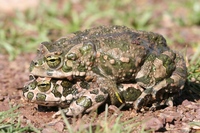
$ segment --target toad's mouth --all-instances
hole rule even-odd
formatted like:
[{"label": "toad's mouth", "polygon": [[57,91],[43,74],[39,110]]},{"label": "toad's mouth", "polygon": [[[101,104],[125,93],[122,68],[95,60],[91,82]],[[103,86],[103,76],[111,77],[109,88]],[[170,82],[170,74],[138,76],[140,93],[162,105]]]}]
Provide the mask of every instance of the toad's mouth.
[{"label": "toad's mouth", "polygon": [[68,107],[70,104],[71,103],[64,102],[63,104],[59,101],[31,101],[29,102],[35,103],[41,106],[53,107],[57,107],[58,106],[62,108]]},{"label": "toad's mouth", "polygon": [[31,72],[32,75],[42,77],[47,77],[59,79],[67,78],[69,80],[73,80],[73,77],[76,76],[80,76],[82,77],[86,75],[86,72],[75,71],[65,72],[61,70],[48,70],[40,69],[36,68],[38,69],[33,69]]}]

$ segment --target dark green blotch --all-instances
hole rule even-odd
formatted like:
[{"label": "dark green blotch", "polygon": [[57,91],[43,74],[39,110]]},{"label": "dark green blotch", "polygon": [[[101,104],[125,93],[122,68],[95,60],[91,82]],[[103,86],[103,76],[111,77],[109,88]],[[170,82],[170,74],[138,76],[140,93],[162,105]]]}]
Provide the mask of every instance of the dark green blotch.
[{"label": "dark green blotch", "polygon": [[108,94],[108,91],[104,88],[100,88],[100,91],[104,93],[104,94]]},{"label": "dark green blotch", "polygon": [[112,70],[112,69],[106,66],[102,65],[101,66],[101,67],[107,75],[113,75]]},{"label": "dark green blotch", "polygon": [[82,106],[86,109],[87,109],[92,106],[92,102],[91,99],[86,97],[87,96],[84,96],[80,97],[80,98],[76,100],[76,104]]},{"label": "dark green blotch", "polygon": [[181,67],[177,67],[176,70],[176,71],[178,74],[179,75],[183,77],[185,77],[185,75],[186,71],[182,68]]},{"label": "dark green blotch", "polygon": [[166,51],[166,42],[165,38],[161,35],[156,33],[150,32],[145,32],[145,33],[148,37],[149,41],[155,44],[157,45],[155,46],[157,46],[159,50],[161,50],[162,53],[165,49]]},{"label": "dark green blotch", "polygon": [[99,92],[99,90],[97,89],[95,89],[89,92],[92,94],[93,94],[97,95]]},{"label": "dark green blotch", "polygon": [[32,61],[31,61],[29,69],[29,72],[31,72],[35,66],[35,63]]},{"label": "dark green blotch", "polygon": [[71,88],[73,84],[71,82],[67,80],[64,80],[61,82],[61,86],[64,88]]},{"label": "dark green blotch", "polygon": [[70,94],[74,95],[77,94],[77,89],[74,87],[70,88],[63,88],[63,96],[65,97],[69,95]]},{"label": "dark green blotch", "polygon": [[54,95],[56,97],[61,97],[62,95],[61,94],[57,89],[58,85],[55,85],[52,91],[51,91]]},{"label": "dark green blotch", "polygon": [[85,72],[86,71],[86,67],[83,65],[79,65],[77,68],[78,71],[81,72]]},{"label": "dark green blotch", "polygon": [[124,63],[126,62],[121,63],[121,68],[128,70],[127,69],[135,68],[134,63],[133,65],[133,61],[128,62],[130,63]]},{"label": "dark green blotch", "polygon": [[36,98],[37,101],[45,101],[46,97],[46,95],[45,94],[37,93]]},{"label": "dark green blotch", "polygon": [[34,93],[32,92],[28,92],[27,96],[28,100],[32,100],[33,96],[34,98]]},{"label": "dark green blotch", "polygon": [[124,91],[123,90],[122,95],[125,101],[134,101],[140,96],[142,92],[140,90],[133,87],[128,87],[130,88],[126,89],[126,91]]},{"label": "dark green blotch", "polygon": [[56,84],[56,83],[58,80],[59,79],[51,78],[50,83]]},{"label": "dark green blotch", "polygon": [[147,94],[152,94],[152,92],[156,89],[150,88],[146,89],[144,92]]},{"label": "dark green blotch", "polygon": [[126,51],[130,49],[129,46],[130,46],[128,41],[126,40],[128,39],[120,39],[116,40],[116,38],[114,39],[111,37],[107,37],[109,38],[106,38],[102,41],[109,46],[107,47],[110,47],[110,49],[117,48],[118,48],[122,51]]},{"label": "dark green blotch", "polygon": [[131,72],[127,72],[125,76],[125,79],[131,79],[133,73]]},{"label": "dark green blotch", "polygon": [[[105,66],[105,63],[108,61],[103,58],[105,57],[103,56],[108,56],[108,60],[110,59],[114,59],[112,58],[110,58],[109,55],[105,54],[102,54],[99,59],[100,59],[100,63],[101,65],[100,66],[106,74],[111,75],[112,75],[112,69],[107,66]],[[96,70],[93,70],[95,73],[101,73],[99,69],[97,67]],[[114,65],[113,64],[113,66],[114,66]],[[96,71],[97,72],[95,72],[95,71]]]},{"label": "dark green blotch", "polygon": [[67,55],[67,59],[70,60],[76,60],[77,58],[76,54],[74,53],[70,53]]},{"label": "dark green blotch", "polygon": [[167,84],[173,84],[174,82],[175,81],[171,78],[167,78],[166,80]]},{"label": "dark green blotch", "polygon": [[29,89],[34,90],[36,88],[37,84],[37,82],[35,81],[31,82],[29,85]]},{"label": "dark green blotch", "polygon": [[105,99],[104,95],[97,95],[95,98],[96,103],[97,102],[101,102],[105,101]]},{"label": "dark green blotch", "polygon": [[79,49],[82,55],[86,55],[88,53],[92,50],[92,42],[91,44],[89,43],[85,44],[82,45],[84,46]]},{"label": "dark green blotch", "polygon": [[163,65],[166,69],[167,76],[171,75],[171,74],[175,69],[175,63],[172,59],[175,57],[173,56],[174,57],[170,57],[164,54],[160,54],[162,55],[158,56],[158,59],[162,60],[163,64]]},{"label": "dark green blotch", "polygon": [[89,89],[90,85],[87,83],[89,82],[83,81],[80,83],[80,87],[85,89]]},{"label": "dark green blotch", "polygon": [[68,66],[64,64],[62,67],[62,69],[64,72],[68,72],[72,71],[72,67],[68,67]]},{"label": "dark green blotch", "polygon": [[138,78],[137,77],[136,82],[142,82],[142,83],[147,85],[148,84],[150,83],[150,79],[152,79],[148,76],[150,75],[146,75],[140,78]]},{"label": "dark green blotch", "polygon": [[103,77],[103,76],[100,71],[98,67],[92,67],[92,71],[97,74]]},{"label": "dark green blotch", "polygon": [[155,60],[156,56],[157,55],[151,54],[147,57],[146,61],[154,62],[153,61]]}]

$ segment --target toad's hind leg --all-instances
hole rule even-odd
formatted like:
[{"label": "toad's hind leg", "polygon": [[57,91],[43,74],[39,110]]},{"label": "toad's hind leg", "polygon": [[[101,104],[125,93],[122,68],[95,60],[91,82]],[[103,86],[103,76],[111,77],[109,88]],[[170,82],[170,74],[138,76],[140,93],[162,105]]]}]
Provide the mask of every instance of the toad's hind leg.
[{"label": "toad's hind leg", "polygon": [[173,104],[172,99],[173,101],[173,98],[179,95],[184,86],[187,76],[187,74],[185,62],[182,57],[178,54],[176,54],[176,60],[175,58],[176,67],[172,74],[169,78],[164,79],[158,83],[154,86],[145,90],[135,102],[134,107],[135,109],[139,110],[144,106],[150,103],[156,106],[160,106],[162,104],[163,106],[163,104],[172,106]]},{"label": "toad's hind leg", "polygon": [[165,99],[167,97],[172,97],[177,96],[173,94],[175,94],[179,95],[185,84],[187,77],[187,71],[184,59],[183,58],[183,57],[178,54],[176,54],[176,60],[175,58],[176,67],[172,74],[169,78],[163,80],[153,87],[152,95],[154,99]]},{"label": "toad's hind leg", "polygon": [[[102,88],[101,88],[94,83],[90,83],[90,88],[83,93],[80,97],[72,102],[67,108],[63,109],[62,110],[66,116],[76,116],[80,115],[85,112],[89,112],[89,111],[97,109],[101,104],[105,102],[108,96],[108,95],[107,91]],[[61,112],[60,110],[53,115],[53,119],[54,118],[62,113]]]}]

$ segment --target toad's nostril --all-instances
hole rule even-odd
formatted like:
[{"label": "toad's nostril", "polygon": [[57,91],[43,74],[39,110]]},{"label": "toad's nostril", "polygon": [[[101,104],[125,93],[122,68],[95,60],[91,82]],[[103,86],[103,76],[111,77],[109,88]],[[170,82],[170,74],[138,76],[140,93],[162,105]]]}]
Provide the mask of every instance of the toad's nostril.
[{"label": "toad's nostril", "polygon": [[37,77],[31,74],[29,76],[29,80],[35,80]]},{"label": "toad's nostril", "polygon": [[28,86],[25,85],[22,90],[24,92],[22,93],[28,92]]},{"label": "toad's nostril", "polygon": [[29,69],[30,73],[36,65],[37,66],[38,66],[38,62],[36,61],[31,61],[31,62]]}]

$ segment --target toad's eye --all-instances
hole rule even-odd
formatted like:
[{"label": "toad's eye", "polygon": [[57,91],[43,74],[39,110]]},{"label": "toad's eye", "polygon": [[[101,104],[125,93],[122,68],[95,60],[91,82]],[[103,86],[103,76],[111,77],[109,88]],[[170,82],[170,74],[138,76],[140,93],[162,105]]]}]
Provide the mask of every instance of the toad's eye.
[{"label": "toad's eye", "polygon": [[56,55],[50,55],[52,56],[47,56],[46,59],[47,65],[51,68],[58,68],[56,67],[60,66],[61,62],[61,57]]},{"label": "toad's eye", "polygon": [[42,81],[40,82],[39,82],[37,86],[38,86],[38,89],[42,92],[47,92],[51,87],[51,86],[50,82],[46,81]]}]

